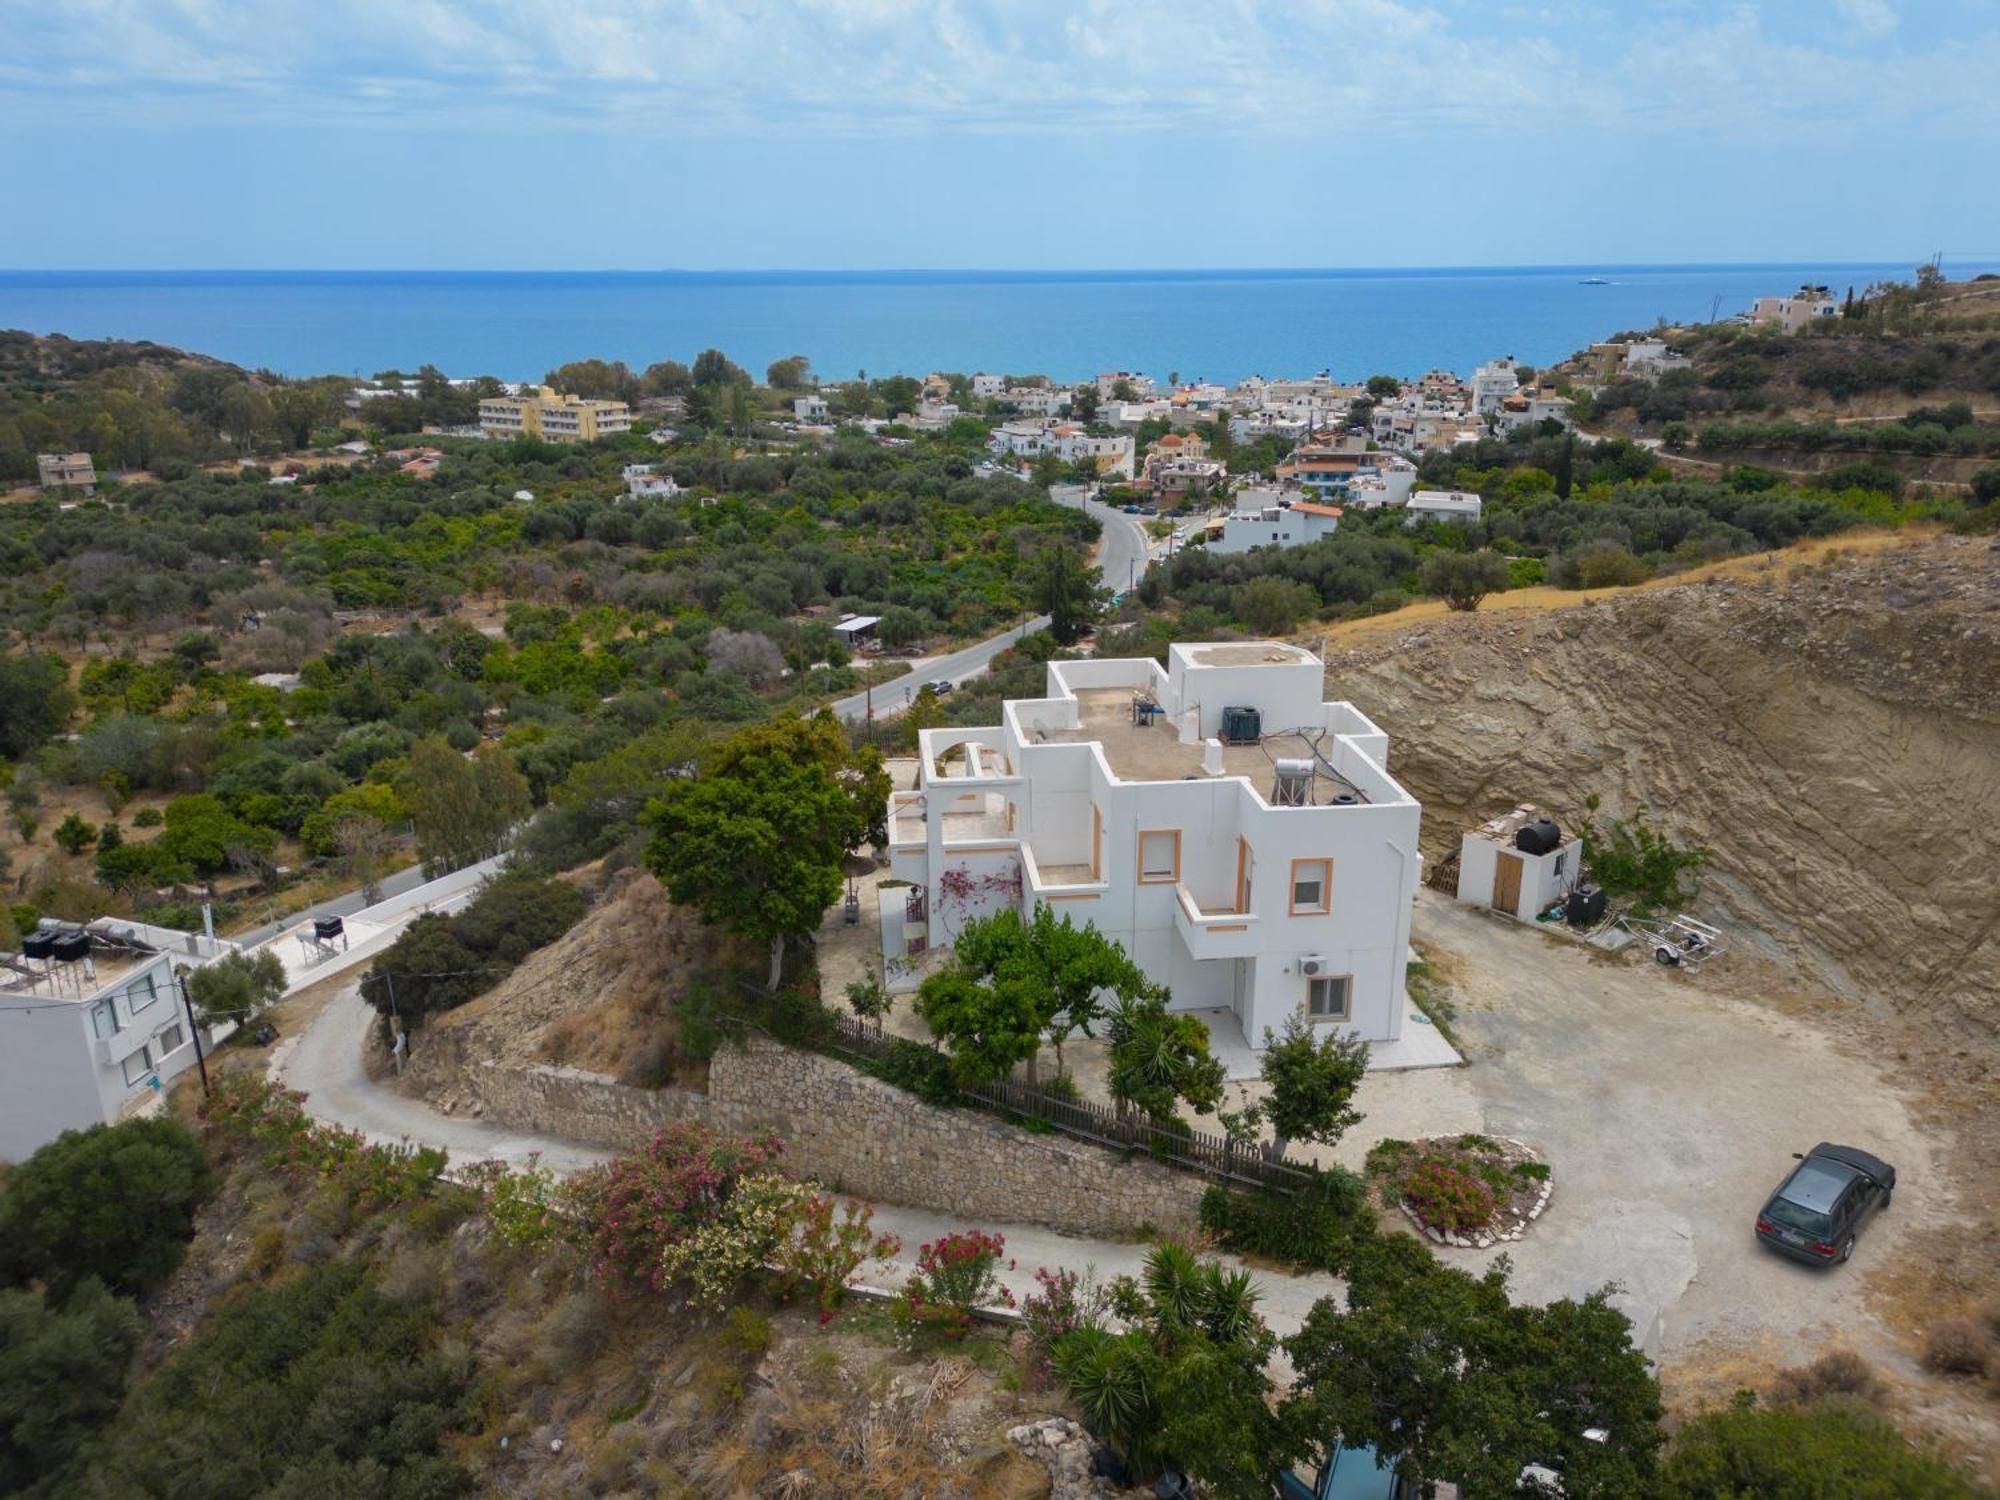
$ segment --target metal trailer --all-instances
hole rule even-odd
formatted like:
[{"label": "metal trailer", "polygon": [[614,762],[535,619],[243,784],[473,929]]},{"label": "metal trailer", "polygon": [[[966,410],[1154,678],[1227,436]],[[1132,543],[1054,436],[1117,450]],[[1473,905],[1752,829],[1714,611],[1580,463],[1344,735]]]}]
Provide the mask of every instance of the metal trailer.
[{"label": "metal trailer", "polygon": [[1708,959],[1720,957],[1728,950],[1721,929],[1680,914],[1662,923],[1641,922],[1629,917],[1620,918],[1619,923],[1649,949],[1655,962],[1665,967],[1678,967],[1694,973]]}]

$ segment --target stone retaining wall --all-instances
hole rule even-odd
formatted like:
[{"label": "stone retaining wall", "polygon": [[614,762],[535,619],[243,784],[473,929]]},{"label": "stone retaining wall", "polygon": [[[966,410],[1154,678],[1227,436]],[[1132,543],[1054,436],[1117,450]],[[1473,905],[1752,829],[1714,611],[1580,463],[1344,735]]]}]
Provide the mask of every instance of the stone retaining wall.
[{"label": "stone retaining wall", "polygon": [[968,1223],[1028,1222],[1079,1235],[1127,1235],[1147,1226],[1164,1231],[1191,1230],[1206,1183],[1200,1176],[1054,1134],[1034,1133],[978,1111],[938,1109],[835,1059],[757,1038],[742,1048],[726,1044],[710,1063],[709,1091],[634,1089],[599,1074],[572,1068],[459,1061],[446,1065],[459,1092],[472,1096],[482,1117],[514,1129],[629,1150],[675,1120],[697,1119],[728,1133],[773,1130],[784,1142],[789,1167],[855,1196],[950,1214]]}]

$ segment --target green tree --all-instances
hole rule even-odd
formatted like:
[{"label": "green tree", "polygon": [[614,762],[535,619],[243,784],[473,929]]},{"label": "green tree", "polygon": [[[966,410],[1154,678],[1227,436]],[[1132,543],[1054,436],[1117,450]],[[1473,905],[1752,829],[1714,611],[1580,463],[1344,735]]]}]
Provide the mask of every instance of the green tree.
[{"label": "green tree", "polygon": [[769,988],[778,987],[787,939],[807,935],[843,891],[843,856],[869,838],[880,839],[891,785],[875,749],[850,750],[840,724],[824,711],[811,720],[790,718],[746,729],[715,746],[701,776],[672,784],[650,804],[644,819],[655,833],[645,858],[676,902],[697,907],[706,920],[769,946]]},{"label": "green tree", "polygon": [[483,743],[468,757],[459,753],[441,736],[433,735],[415,742],[397,788],[414,826],[419,850],[427,871],[443,872],[484,859],[499,851],[509,831],[531,808],[529,786],[505,748]]},{"label": "green tree", "polygon": [[141,1336],[143,1323],[132,1303],[114,1296],[97,1279],[85,1279],[60,1307],[49,1304],[38,1292],[0,1290],[0,1493],[17,1496],[49,1493],[36,1487],[65,1473],[122,1405],[128,1364]]},{"label": "green tree", "polygon": [[694,376],[689,366],[679,361],[667,360],[649,365],[641,377],[641,385],[646,394],[658,396],[685,395],[694,385]]},{"label": "green tree", "polygon": [[1070,645],[1080,638],[1099,617],[1106,595],[1098,569],[1087,566],[1079,552],[1069,544],[1059,543],[1046,548],[1029,573],[1030,596],[1034,607],[1050,617],[1050,632],[1059,644]]},{"label": "green tree", "polygon": [[711,347],[698,354],[692,366],[692,382],[695,387],[711,387],[750,383],[749,374],[719,350]]},{"label": "green tree", "polygon": [[810,362],[806,355],[796,354],[772,362],[767,368],[767,383],[771,388],[779,390],[803,390],[810,382]]},{"label": "green tree", "polygon": [[1133,997],[1120,999],[1110,1012],[1107,1029],[1110,1046],[1108,1085],[1121,1116],[1136,1107],[1157,1125],[1178,1124],[1178,1103],[1184,1100],[1198,1113],[1213,1113],[1222,1101],[1226,1077],[1222,1064],[1210,1053],[1207,1029],[1196,1016],[1167,1011],[1165,992],[1149,987]]},{"label": "green tree", "polygon": [[1100,399],[1094,385],[1087,385],[1078,389],[1071,397],[1070,414],[1077,421],[1086,425],[1094,424],[1099,417]]},{"label": "green tree", "polygon": [[874,382],[872,389],[887,415],[891,417],[915,411],[922,392],[921,384],[912,377],[897,375]]},{"label": "green tree", "polygon": [[1035,996],[1019,985],[985,983],[957,964],[923,979],[915,1007],[951,1055],[954,1075],[964,1086],[977,1087],[1005,1078],[1016,1066],[1032,1058],[1041,1045],[1041,1008]]},{"label": "green tree", "polygon": [[275,845],[275,835],[270,829],[254,827],[233,813],[213,794],[204,792],[176,798],[164,809],[164,830],[159,841],[160,850],[202,875],[212,875],[232,867],[251,868],[260,866]]},{"label": "green tree", "polygon": [[286,973],[276,954],[266,948],[252,953],[232,952],[213,963],[193,968],[187,976],[188,995],[203,1020],[211,1023],[231,1019],[242,1022],[278,998],[285,991]]},{"label": "green tree", "polygon": [[1470,553],[1437,550],[1425,558],[1419,573],[1419,585],[1427,594],[1444,599],[1449,609],[1456,611],[1474,611],[1488,593],[1506,588],[1510,579],[1506,559],[1498,553],[1483,549]]},{"label": "green tree", "polygon": [[1236,593],[1233,610],[1251,630],[1266,636],[1288,635],[1303,618],[1317,609],[1320,601],[1317,591],[1308,584],[1268,574],[1251,580]]},{"label": "green tree", "polygon": [[35,653],[0,653],[0,755],[14,760],[26,756],[64,729],[77,704],[69,685],[68,669],[62,658],[53,652]]},{"label": "green tree", "polygon": [[1036,1049],[1027,1056],[1029,1082],[1036,1080],[1040,1040],[1044,1036],[1056,1046],[1059,1062],[1063,1043],[1074,1033],[1089,1037],[1106,1012],[1101,996],[1137,997],[1144,987],[1143,974],[1117,943],[1105,937],[1091,922],[1078,929],[1067,915],[1058,918],[1046,902],[1026,921],[1013,908],[967,922],[954,942],[955,958],[964,971],[983,983],[1019,989],[1036,1015]]},{"label": "green tree", "polygon": [[376,957],[360,985],[362,997],[382,1015],[399,1018],[405,1028],[414,1030],[433,1014],[452,1009],[482,992],[499,973],[498,965],[489,973],[485,961],[457,937],[452,918],[438,913],[424,913],[409,924],[389,948]]},{"label": "green tree", "polygon": [[1368,1066],[1369,1046],[1365,1039],[1310,1024],[1302,1007],[1289,1015],[1279,1033],[1265,1027],[1261,1075],[1268,1092],[1257,1108],[1274,1133],[1269,1154],[1281,1160],[1292,1142],[1331,1145],[1362,1117],[1351,1104]]},{"label": "green tree", "polygon": [[1205,1493],[1228,1500],[1270,1500],[1273,1474],[1282,1458],[1285,1438],[1269,1403],[1273,1385],[1267,1366],[1275,1341],[1256,1312],[1257,1293],[1249,1273],[1200,1260],[1180,1245],[1165,1244],[1150,1252],[1122,1333],[1113,1334],[1093,1320],[1057,1337],[1049,1351],[1052,1365],[1091,1431],[1115,1446],[1140,1473],[1171,1465],[1199,1480]]},{"label": "green tree", "polygon": [[51,838],[70,855],[78,855],[97,838],[98,830],[72,810],[53,831]]},{"label": "green tree", "polygon": [[1933,1500],[1979,1500],[1985,1493],[1946,1460],[1918,1450],[1881,1416],[1840,1405],[1824,1404],[1802,1409],[1739,1407],[1698,1416],[1679,1431],[1665,1458],[1660,1492],[1666,1500],[1816,1500],[1896,1500],[1911,1495]]},{"label": "green tree", "polygon": [[1402,392],[1402,382],[1396,377],[1384,374],[1377,374],[1369,377],[1366,382],[1366,395],[1376,401],[1394,398]]},{"label": "green tree", "polygon": [[87,1277],[96,1277],[115,1291],[135,1296],[160,1283],[179,1265],[193,1231],[192,1214],[213,1188],[213,1175],[198,1139],[175,1118],[160,1116],[66,1131],[11,1171],[0,1199],[0,1275],[15,1283],[40,1279],[58,1302]]},{"label": "green tree", "polygon": [[[1561,1473],[1568,1500],[1605,1500],[1647,1493],[1661,1439],[1659,1392],[1644,1355],[1630,1344],[1630,1325],[1601,1292],[1540,1307],[1510,1304],[1505,1256],[1480,1278],[1436,1263],[1422,1243],[1405,1236],[1382,1236],[1359,1245],[1349,1266],[1346,1308],[1329,1298],[1316,1303],[1299,1332],[1283,1342],[1298,1378],[1279,1413],[1298,1453],[1322,1456],[1331,1434],[1351,1444],[1368,1443],[1406,1482],[1423,1488],[1447,1480],[1469,1495],[1513,1495],[1528,1464],[1542,1464]],[[1608,1435],[1602,1442],[1585,1435],[1592,1428]]]}]

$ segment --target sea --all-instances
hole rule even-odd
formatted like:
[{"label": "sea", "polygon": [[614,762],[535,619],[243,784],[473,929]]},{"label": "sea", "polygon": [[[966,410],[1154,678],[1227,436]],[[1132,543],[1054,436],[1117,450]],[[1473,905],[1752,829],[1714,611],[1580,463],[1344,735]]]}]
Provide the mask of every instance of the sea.
[{"label": "sea", "polygon": [[[938,370],[1048,375],[1066,381],[1115,370],[1227,383],[1252,375],[1414,376],[1434,367],[1465,373],[1499,355],[1544,365],[1615,332],[1740,313],[1758,296],[1787,294],[1804,282],[1829,285],[1835,294],[1913,275],[1909,264],[1797,264],[1305,270],[572,272],[326,271],[0,271],[0,328],[153,341],[288,375],[368,375],[432,363],[450,375],[534,379],[567,360],[618,359],[634,368],[716,347],[759,375],[771,360],[802,353],[823,380]],[[2000,267],[1951,265],[1954,278]]]}]

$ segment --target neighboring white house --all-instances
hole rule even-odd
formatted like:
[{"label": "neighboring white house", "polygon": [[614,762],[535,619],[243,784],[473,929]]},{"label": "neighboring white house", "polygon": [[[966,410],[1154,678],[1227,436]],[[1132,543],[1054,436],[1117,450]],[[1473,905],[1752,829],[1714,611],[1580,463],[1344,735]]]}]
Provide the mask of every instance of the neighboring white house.
[{"label": "neighboring white house", "polygon": [[794,398],[793,404],[794,418],[800,422],[823,423],[829,420],[831,412],[827,398],[818,394],[809,394]]},{"label": "neighboring white house", "polygon": [[979,372],[972,375],[970,383],[972,392],[976,397],[989,398],[1000,395],[1005,388],[1005,382],[1002,376],[983,372]]},{"label": "neighboring white house", "polygon": [[1128,388],[1136,399],[1143,401],[1153,396],[1154,383],[1150,376],[1138,372],[1117,371],[1101,373],[1097,376],[1095,382],[1098,394],[1102,401],[1116,400],[1118,387],[1122,384]]},{"label": "neighboring white house", "polygon": [[681,493],[681,489],[671,476],[657,474],[653,463],[627,464],[621,471],[630,498],[671,498]]},{"label": "neighboring white house", "polygon": [[1414,525],[1422,520],[1475,521],[1481,517],[1482,501],[1478,494],[1470,492],[1427,490],[1417,490],[1412,493],[1406,503],[1409,524]]},{"label": "neighboring white house", "polygon": [[1251,1047],[1302,1006],[1313,1020],[1380,1042],[1402,1034],[1410,918],[1419,869],[1419,804],[1387,774],[1387,737],[1352,704],[1322,701],[1324,665],[1309,652],[1287,643],[1172,644],[1165,669],[1149,658],[1049,662],[1046,698],[1004,702],[998,726],[921,730],[917,789],[893,794],[889,811],[890,873],[913,884],[903,933],[909,950],[947,946],[969,918],[1009,907],[1028,912],[1043,904],[1118,941],[1153,981],[1170,986],[1172,1009],[1230,1011]]},{"label": "neighboring white house", "polygon": [[1054,417],[1068,410],[1072,401],[1072,394],[1068,389],[1051,387],[1021,387],[1008,390],[1003,398],[1024,414]]},{"label": "neighboring white house", "polygon": [[1755,299],[1748,317],[1753,324],[1774,324],[1787,334],[1796,333],[1819,319],[1836,317],[1841,309],[1828,287],[1807,284],[1789,297],[1767,297]]},{"label": "neighboring white house", "polygon": [[0,1161],[20,1161],[66,1130],[119,1120],[153,1106],[172,1079],[195,1062],[195,1049],[174,973],[176,966],[200,966],[237,949],[232,942],[112,917],[82,927],[45,921],[22,939],[21,953],[0,956],[0,1009],[5,1009],[5,1045],[0,1047]]},{"label": "neighboring white house", "polygon": [[988,448],[996,454],[1023,457],[1034,457],[1053,449],[1055,441],[1047,424],[1039,421],[1015,421],[998,424],[988,436]]},{"label": "neighboring white house", "polygon": [[1663,339],[1634,340],[1624,346],[1622,373],[1631,378],[1653,379],[1671,370],[1685,367],[1690,362],[1686,356],[1670,349]]},{"label": "neighboring white house", "polygon": [[1244,553],[1256,547],[1273,546],[1284,548],[1304,545],[1324,539],[1336,531],[1343,512],[1340,507],[1301,498],[1281,503],[1254,504],[1261,496],[1254,490],[1237,496],[1238,509],[1223,520],[1221,535],[1207,543],[1209,551],[1220,554]]},{"label": "neighboring white house", "polygon": [[1519,383],[1516,373],[1516,362],[1510,357],[1503,357],[1476,369],[1469,388],[1471,414],[1476,418],[1487,417],[1497,412],[1502,402],[1516,392]]},{"label": "neighboring white house", "polygon": [[1463,834],[1456,894],[1459,900],[1491,908],[1529,922],[1566,897],[1581,879],[1582,841],[1572,833],[1566,834],[1535,807],[1523,806]]}]

